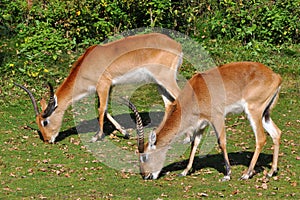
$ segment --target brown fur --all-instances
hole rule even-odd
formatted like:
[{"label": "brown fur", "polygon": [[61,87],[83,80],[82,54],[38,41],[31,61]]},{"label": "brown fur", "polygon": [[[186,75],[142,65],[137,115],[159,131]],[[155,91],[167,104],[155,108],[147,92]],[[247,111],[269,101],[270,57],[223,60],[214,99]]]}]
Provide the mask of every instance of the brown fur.
[{"label": "brown fur", "polygon": [[[211,125],[215,131],[218,138],[219,146],[223,152],[226,170],[225,177],[221,180],[229,180],[231,172],[226,148],[225,117],[229,112],[235,112],[239,113],[244,110],[247,114],[252,126],[256,139],[256,148],[251,162],[247,171],[243,174],[242,179],[249,179],[254,173],[254,167],[261,151],[266,141],[266,137],[263,129],[265,128],[272,137],[274,144],[273,164],[269,176],[273,175],[277,170],[278,155],[281,132],[269,116],[268,120],[264,118],[265,109],[269,111],[274,105],[277,99],[280,86],[282,81],[280,76],[262,64],[254,62],[236,62],[220,66],[199,74],[194,75],[188,82],[182,90],[175,102],[171,105],[172,109],[167,118],[155,131],[156,137],[151,137],[156,139],[155,143],[156,147],[149,148],[149,143],[145,144],[143,155],[147,153],[150,161],[152,157],[165,157],[165,150],[177,136],[190,131],[194,133],[193,136],[192,149],[189,163],[187,167],[181,175],[185,176],[192,166],[193,160],[203,132],[206,126]],[[153,174],[157,175],[160,169],[156,167],[156,171],[150,171],[156,166],[163,166],[162,163],[144,162],[140,165],[145,177],[153,177]]]},{"label": "brown fur", "polygon": [[[57,106],[54,112],[46,119],[39,115],[36,120],[45,141],[54,142],[59,132],[61,125],[64,113],[67,108],[72,102],[77,100],[90,93],[91,88],[96,90],[100,100],[99,115],[99,122],[100,130],[93,139],[93,142],[103,136],[103,122],[110,89],[115,79],[135,70],[142,68],[148,70],[156,81],[169,92],[174,99],[179,92],[179,88],[176,82],[176,72],[181,63],[182,55],[181,45],[167,36],[159,33],[152,33],[141,35],[131,36],[120,40],[103,45],[99,45],[91,46],[74,64],[69,75],[58,88],[55,94],[57,98]],[[115,125],[117,129],[125,135],[126,131],[107,113],[108,119]],[[47,126],[42,125],[44,120],[47,120]],[[45,102],[43,99],[42,104],[43,109],[45,109]]]},{"label": "brown fur", "polygon": [[[56,92],[56,96],[61,97],[68,96],[71,91],[77,77],[77,75],[79,72],[81,65],[86,57],[90,54],[89,53],[93,51],[97,45],[95,45],[88,48],[83,55],[81,55],[73,65],[70,71],[70,72],[69,76],[65,79],[61,85],[57,90]],[[61,101],[61,98],[60,99]]]}]

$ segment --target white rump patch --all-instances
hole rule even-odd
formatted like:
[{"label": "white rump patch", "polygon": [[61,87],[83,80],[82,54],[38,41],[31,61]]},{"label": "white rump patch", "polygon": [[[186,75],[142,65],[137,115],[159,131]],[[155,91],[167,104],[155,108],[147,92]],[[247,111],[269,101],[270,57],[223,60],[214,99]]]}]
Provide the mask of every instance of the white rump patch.
[{"label": "white rump patch", "polygon": [[268,132],[273,139],[277,137],[278,135],[277,131],[273,124],[272,120],[270,119],[266,122],[264,117],[263,121],[263,125],[264,129]]}]

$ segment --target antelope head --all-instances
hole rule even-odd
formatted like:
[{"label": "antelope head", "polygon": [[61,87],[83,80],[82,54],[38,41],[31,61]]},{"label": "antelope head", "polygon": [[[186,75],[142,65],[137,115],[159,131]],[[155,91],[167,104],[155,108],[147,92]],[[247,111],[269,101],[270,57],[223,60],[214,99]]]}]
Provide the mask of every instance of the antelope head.
[{"label": "antelope head", "polygon": [[136,123],[138,139],[137,139],[139,155],[140,168],[140,172],[144,180],[145,179],[157,179],[163,167],[166,158],[166,154],[169,147],[168,145],[163,147],[157,148],[156,147],[156,134],[155,130],[152,131],[149,136],[148,142],[144,145],[144,129],[141,118],[135,106],[129,101],[128,100],[128,105],[133,112],[134,112],[136,119]]},{"label": "antelope head", "polygon": [[40,113],[36,101],[33,95],[25,86],[14,83],[17,86],[21,88],[27,92],[32,102],[34,108],[36,119],[37,124],[44,141],[45,142],[53,143],[59,132],[59,131],[61,124],[61,120],[57,120],[54,114],[57,107],[57,98],[55,94],[54,93],[52,85],[49,82],[50,94],[50,98],[48,104],[48,106],[44,98],[40,102],[42,110]]},{"label": "antelope head", "polygon": [[168,146],[157,148],[156,147],[156,133],[154,129],[150,134],[149,137],[148,142],[145,146],[141,151],[139,149],[140,168],[140,172],[144,180],[145,179],[157,179],[163,167],[166,157],[167,151],[169,148]]}]

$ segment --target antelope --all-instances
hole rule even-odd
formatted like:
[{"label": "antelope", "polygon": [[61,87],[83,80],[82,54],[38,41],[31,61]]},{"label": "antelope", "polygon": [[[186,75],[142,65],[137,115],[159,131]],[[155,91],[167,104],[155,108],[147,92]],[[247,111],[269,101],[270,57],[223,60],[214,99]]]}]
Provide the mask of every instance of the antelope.
[{"label": "antelope", "polygon": [[123,135],[127,136],[126,130],[114,120],[112,116],[106,112],[110,89],[113,85],[127,83],[144,81],[148,82],[153,81],[157,83],[166,106],[171,103],[179,93],[180,90],[176,81],[176,76],[177,70],[182,61],[182,50],[181,45],[174,40],[163,34],[157,33],[148,34],[131,36],[103,45],[97,45],[89,47],[83,55],[74,63],[69,75],[58,88],[54,94],[52,86],[50,84],[50,99],[48,103],[43,99],[41,101],[42,112],[39,111],[36,101],[32,93],[24,86],[16,84],[28,93],[32,101],[38,126],[44,141],[50,143],[54,143],[57,136],[58,136],[64,114],[69,105],[93,92],[97,92],[100,104],[98,109],[99,115],[99,130],[93,137],[91,141],[94,142],[104,137],[103,128],[104,114]]},{"label": "antelope", "polygon": [[[272,120],[269,113],[277,101],[281,83],[281,77],[263,64],[254,62],[234,62],[211,69],[203,73],[198,73],[191,78],[184,87],[175,101],[171,104],[165,120],[160,124],[156,130],[151,131],[148,141],[144,146],[144,135],[142,123],[137,123],[138,135],[138,143],[140,167],[141,176],[145,179],[157,179],[164,164],[166,158],[166,154],[172,142],[181,135],[192,130],[193,134],[190,156],[188,164],[180,176],[186,176],[192,166],[197,147],[199,145],[203,132],[207,126],[211,126],[216,134],[219,146],[222,151],[225,162],[225,176],[219,180],[224,181],[230,180],[231,169],[226,147],[225,120],[226,115],[230,113],[238,114],[244,111],[247,115],[255,135],[256,141],[256,147],[250,164],[247,171],[243,173],[241,179],[244,180],[251,178],[254,174],[254,168],[260,153],[266,141],[265,129],[273,139],[274,147],[272,166],[268,176],[271,176],[277,172],[277,168],[281,131]],[[134,112],[136,116],[136,121],[139,122],[139,115],[134,105],[129,106]]]}]

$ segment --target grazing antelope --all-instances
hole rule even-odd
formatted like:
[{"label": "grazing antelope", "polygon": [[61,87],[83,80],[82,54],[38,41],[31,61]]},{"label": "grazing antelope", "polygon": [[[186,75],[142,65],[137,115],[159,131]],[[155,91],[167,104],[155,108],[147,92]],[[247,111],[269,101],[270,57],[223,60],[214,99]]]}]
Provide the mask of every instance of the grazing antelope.
[{"label": "grazing antelope", "polygon": [[[268,174],[270,176],[277,172],[277,168],[281,131],[272,120],[270,116],[270,111],[277,101],[281,83],[281,77],[270,69],[260,63],[250,62],[237,62],[226,64],[195,75],[187,83],[175,101],[171,104],[168,115],[155,131],[150,132],[148,143],[144,144],[144,137],[142,123],[137,123],[139,137],[139,153],[141,174],[144,179],[157,179],[163,166],[167,152],[173,140],[188,131],[193,130],[193,139],[189,162],[186,168],[180,175],[185,176],[192,167],[194,157],[202,135],[206,126],[210,125],[215,131],[218,141],[219,146],[223,153],[225,161],[225,175],[222,181],[230,180],[231,170],[226,147],[225,118],[228,113],[241,113],[243,110],[247,115],[255,135],[256,141],[256,146],[255,151],[248,169],[242,176],[241,179],[247,179],[254,175],[254,168],[260,153],[266,141],[265,129],[273,139],[274,147],[272,168]],[[136,110],[132,104],[131,108],[138,115]]]},{"label": "grazing antelope", "polygon": [[109,92],[112,85],[134,82],[147,81],[153,81],[157,83],[166,106],[178,96],[180,90],[176,81],[176,76],[177,70],[182,61],[182,52],[181,45],[167,36],[159,33],[152,33],[141,35],[131,36],[120,40],[103,45],[96,45],[88,48],[86,51],[75,63],[69,75],[54,94],[52,86],[50,86],[50,100],[47,106],[45,99],[41,99],[42,112],[39,112],[37,104],[32,94],[26,87],[16,84],[28,93],[32,101],[35,112],[37,124],[45,142],[53,143],[58,135],[61,126],[64,113],[68,106],[73,102],[78,100],[91,93],[96,91],[98,95],[100,103],[99,109],[99,121],[100,129],[92,139],[94,141],[104,137],[103,128],[104,115],[107,114],[108,118],[120,132],[126,135],[126,131],[106,112]]}]

